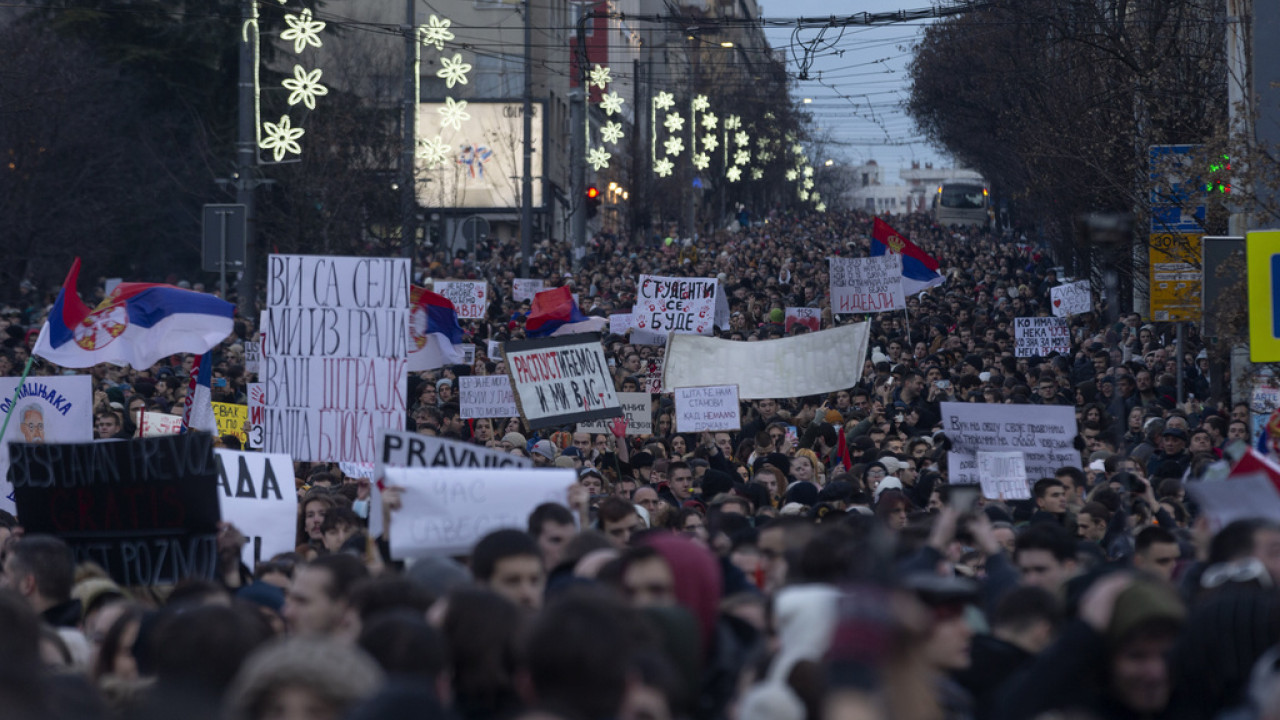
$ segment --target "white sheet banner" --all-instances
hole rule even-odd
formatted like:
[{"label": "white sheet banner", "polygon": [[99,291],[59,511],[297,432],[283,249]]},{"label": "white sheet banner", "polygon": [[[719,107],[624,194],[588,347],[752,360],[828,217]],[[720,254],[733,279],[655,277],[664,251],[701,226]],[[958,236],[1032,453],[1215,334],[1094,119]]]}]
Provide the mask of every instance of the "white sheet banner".
[{"label": "white sheet banner", "polygon": [[477,541],[492,531],[508,528],[525,529],[531,512],[539,505],[549,502],[565,504],[569,488],[578,480],[570,469],[504,470],[445,470],[389,468],[386,472],[387,483],[404,488],[401,495],[402,507],[391,518],[390,539],[392,557],[396,559],[415,558],[434,555],[468,555]]},{"label": "white sheet banner", "polygon": [[894,252],[885,255],[863,258],[851,258],[829,257],[830,302],[833,314],[875,313],[906,308],[903,282],[902,257]]},{"label": "white sheet banner", "polygon": [[492,376],[464,376],[458,378],[460,411],[462,419],[483,418],[503,418],[514,417],[519,414],[511,387],[510,379],[506,374]]},{"label": "white sheet banner", "polygon": [[409,260],[400,258],[269,255],[266,280],[267,306],[263,345],[263,365],[265,450],[309,462],[371,462],[375,456],[375,431],[380,428],[403,429],[406,415],[407,356],[409,344]]},{"label": "white sheet banner", "polygon": [[14,406],[14,398],[19,386],[20,377],[0,377],[0,418],[12,411],[0,448],[0,509],[16,514],[12,487],[7,476],[10,464],[10,443],[88,443],[94,439],[92,378],[87,375],[28,377]]},{"label": "white sheet banner", "polygon": [[1045,357],[1055,352],[1066,355],[1071,353],[1071,337],[1067,319],[1063,317],[1014,317],[1015,343],[1015,357]]},{"label": "white sheet banner", "polygon": [[979,451],[977,455],[978,471],[983,494],[986,498],[1008,500],[1028,500],[1032,497],[1030,485],[1027,481],[1026,469],[1023,454],[1019,452],[987,452]]},{"label": "white sheet banner", "polygon": [[215,448],[215,456],[218,467],[219,496],[222,519],[236,527],[249,541],[242,550],[242,562],[252,570],[259,563],[281,553],[294,551],[295,547],[298,496],[295,487],[292,459],[287,455],[240,452]]},{"label": "white sheet banner", "polygon": [[636,328],[665,333],[673,332],[678,333],[711,334],[715,318],[718,281],[713,278],[689,278],[641,275],[639,279],[637,297],[633,311],[637,316],[634,322]]},{"label": "white sheet banner", "polygon": [[666,350],[664,388],[670,388],[734,384],[738,386],[740,399],[789,398],[820,394],[853,387],[859,381],[867,349],[869,324],[864,322],[791,337],[754,342],[742,342],[687,335],[672,335]]},{"label": "white sheet banner", "polygon": [[1087,279],[1054,287],[1050,291],[1050,298],[1053,316],[1064,317],[1091,311],[1092,305],[1090,283]]},{"label": "white sheet banner", "polygon": [[1077,429],[1074,407],[1070,406],[962,403],[942,402],[941,407],[943,429],[953,446],[948,455],[948,481],[952,484],[980,484],[981,476],[977,455],[981,452],[1020,452],[1024,457],[1025,475],[1032,482],[1044,477],[1053,477],[1058,469],[1065,466],[1081,468],[1081,454],[1073,447]]},{"label": "white sheet banner", "polygon": [[737,385],[679,388],[674,389],[674,401],[677,432],[734,431],[741,429],[740,409]]},{"label": "white sheet banner", "polygon": [[486,314],[488,302],[487,283],[483,281],[435,281],[433,291],[449,299],[454,305],[459,319],[483,319]]},{"label": "white sheet banner", "polygon": [[[625,436],[639,436],[652,435],[652,398],[649,392],[618,392],[617,396],[621,405],[627,424]],[[606,434],[611,432],[610,425],[614,419],[608,419],[584,423],[578,423],[577,432],[585,432]]]}]

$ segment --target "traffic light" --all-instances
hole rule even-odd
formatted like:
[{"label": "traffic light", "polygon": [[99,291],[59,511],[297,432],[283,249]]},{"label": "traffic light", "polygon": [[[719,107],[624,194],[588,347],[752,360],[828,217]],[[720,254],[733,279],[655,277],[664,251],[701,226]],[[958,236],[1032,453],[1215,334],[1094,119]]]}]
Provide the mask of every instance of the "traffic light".
[{"label": "traffic light", "polygon": [[592,186],[587,188],[586,193],[586,218],[590,219],[596,216],[601,203],[600,192],[596,187]]}]

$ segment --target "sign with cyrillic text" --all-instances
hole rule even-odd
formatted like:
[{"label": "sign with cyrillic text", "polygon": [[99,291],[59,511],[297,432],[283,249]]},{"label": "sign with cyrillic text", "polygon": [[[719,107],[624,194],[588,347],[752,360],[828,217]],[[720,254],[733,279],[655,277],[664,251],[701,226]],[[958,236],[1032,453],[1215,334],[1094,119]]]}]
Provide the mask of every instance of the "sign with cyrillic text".
[{"label": "sign with cyrillic text", "polygon": [[435,292],[447,298],[453,303],[459,319],[483,319],[486,315],[488,303],[487,283],[482,281],[436,281],[432,287]]},{"label": "sign with cyrillic text", "polygon": [[[627,424],[625,436],[637,436],[652,435],[652,398],[649,392],[618,392],[617,396],[621,405]],[[577,424],[578,432],[600,433],[605,434],[610,432],[610,424],[614,421],[610,419]]]},{"label": "sign with cyrillic text", "polygon": [[138,430],[136,437],[154,437],[180,434],[182,427],[182,416],[154,411],[147,411],[135,410],[133,416],[134,422]]},{"label": "sign with cyrillic text", "polygon": [[11,487],[7,479],[10,443],[69,443],[90,442],[94,439],[92,378],[88,375],[29,377],[22,384],[15,408],[14,399],[19,390],[20,377],[0,377],[0,416],[12,413],[3,441],[0,445],[0,508],[11,513],[16,511]]},{"label": "sign with cyrillic text", "polygon": [[242,447],[247,447],[248,434],[247,427],[249,414],[247,405],[242,405],[229,403],[213,402],[212,407],[219,436],[232,435],[239,439]]},{"label": "sign with cyrillic text", "polygon": [[640,275],[637,296],[633,312],[636,316],[633,322],[636,328],[661,333],[711,334],[716,312],[717,280],[713,278],[689,278]]},{"label": "sign with cyrillic text", "polygon": [[521,279],[517,278],[512,280],[513,286],[513,300],[517,302],[528,301],[532,301],[535,294],[545,289],[543,280],[529,279]]},{"label": "sign with cyrillic text", "polygon": [[948,481],[952,484],[980,484],[982,478],[977,456],[979,452],[1018,452],[1023,454],[1026,478],[1054,477],[1060,467],[1081,468],[1081,456],[1074,446],[1077,428],[1074,408],[1069,406],[1010,404],[987,404],[942,402],[941,407],[943,430],[953,446],[948,456]]},{"label": "sign with cyrillic text", "polygon": [[482,418],[501,418],[514,417],[519,414],[512,391],[510,378],[506,375],[495,375],[491,376],[465,376],[458,378],[460,414],[463,419]]},{"label": "sign with cyrillic text", "polygon": [[679,388],[674,389],[674,398],[677,432],[736,431],[741,428],[740,408],[737,385]]},{"label": "sign with cyrillic text", "polygon": [[599,335],[589,333],[520,341],[508,341],[504,347],[504,355],[518,408],[531,429],[623,416],[615,393],[612,375],[605,359]]},{"label": "sign with cyrillic text", "polygon": [[1031,489],[1027,479],[1024,455],[1020,452],[989,452],[979,451],[977,455],[978,470],[983,495],[988,498],[1006,500],[1031,500]]},{"label": "sign with cyrillic text", "polygon": [[1071,350],[1071,337],[1067,319],[1063,317],[1014,317],[1015,343],[1015,357],[1046,357],[1055,352],[1069,356]]},{"label": "sign with cyrillic text", "polygon": [[290,520],[297,516],[298,495],[295,489],[293,463],[287,455],[243,452],[221,449],[215,449],[221,516],[243,534],[248,541],[242,550],[242,561],[249,568],[280,553],[290,552],[295,549],[296,523]]},{"label": "sign with cyrillic text", "polygon": [[902,257],[894,252],[885,255],[862,258],[829,257],[830,304],[833,314],[875,313],[906,308],[902,270]]},{"label": "sign with cyrillic text", "polygon": [[1087,279],[1050,288],[1050,297],[1052,313],[1055,317],[1066,317],[1071,315],[1089,312],[1092,308],[1090,283]]}]

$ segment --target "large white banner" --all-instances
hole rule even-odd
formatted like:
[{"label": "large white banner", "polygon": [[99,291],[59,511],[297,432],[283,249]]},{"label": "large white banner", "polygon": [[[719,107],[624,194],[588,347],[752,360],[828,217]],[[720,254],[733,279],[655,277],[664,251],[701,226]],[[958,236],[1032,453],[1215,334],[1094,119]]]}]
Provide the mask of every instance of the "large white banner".
[{"label": "large white banner", "polygon": [[[625,436],[644,436],[653,434],[652,421],[652,398],[649,392],[618,392],[617,396],[621,405],[627,425],[625,432]],[[611,433],[610,426],[615,419],[606,419],[577,424],[577,432],[602,433]]]},{"label": "large white banner", "polygon": [[873,313],[906,308],[903,280],[901,254],[889,253],[884,255],[864,258],[851,258],[829,257],[830,302],[833,314]]},{"label": "large white banner", "polygon": [[1065,317],[1075,314],[1089,312],[1092,308],[1090,285],[1088,279],[1053,287],[1050,291],[1050,297],[1052,308],[1052,314],[1057,317]]},{"label": "large white banner", "polygon": [[529,515],[538,505],[549,502],[566,504],[568,489],[577,481],[576,473],[568,469],[507,470],[425,469],[390,468],[385,471],[387,483],[404,488],[401,494],[402,508],[391,517],[390,540],[392,558],[402,559],[436,555],[468,555],[476,542],[490,532],[507,528],[525,530]]},{"label": "large white banner", "polygon": [[433,291],[447,298],[453,303],[459,319],[485,319],[488,303],[487,283],[483,281],[435,281],[433,287]]},{"label": "large white banner", "polygon": [[615,391],[613,378],[604,356],[599,334],[589,333],[505,343],[504,354],[518,407],[531,429],[623,416]]},{"label": "large white banner", "polygon": [[980,484],[982,476],[977,455],[981,452],[1021,452],[1024,458],[1025,476],[1030,484],[1044,477],[1053,477],[1058,469],[1065,466],[1081,468],[1081,454],[1073,447],[1077,431],[1075,410],[1072,406],[962,403],[942,402],[941,407],[943,429],[953,446],[948,456],[948,482],[952,484]]},{"label": "large white banner", "polygon": [[754,342],[741,342],[689,335],[673,335],[667,347],[663,386],[668,390],[674,388],[734,384],[738,386],[740,399],[788,398],[819,394],[853,387],[859,381],[867,349],[869,324],[864,322],[791,337]]},{"label": "large white banner", "polygon": [[732,385],[722,386],[679,388],[674,389],[674,402],[677,432],[734,431],[741,429],[741,421],[737,387]]},{"label": "large white banner", "polygon": [[324,462],[372,462],[375,457],[375,432],[380,428],[403,429],[405,421],[410,280],[408,259],[275,255],[268,257],[266,326],[264,331],[261,381],[265,390],[263,417],[266,452],[287,454],[297,461]]},{"label": "large white banner", "polygon": [[10,462],[10,443],[80,443],[93,441],[93,396],[92,381],[89,375],[28,377],[15,404],[14,400],[20,381],[19,377],[0,377],[0,420],[8,414],[8,426],[0,443],[0,509],[16,514],[12,485],[8,477]]},{"label": "large white banner", "polygon": [[278,554],[293,551],[295,547],[298,497],[295,489],[293,464],[289,456],[281,454],[267,454],[215,449],[217,465],[221,516],[223,520],[235,526],[249,541],[242,550],[242,560],[250,569]]},{"label": "large white banner", "polygon": [[1067,319],[1063,317],[1014,317],[1015,343],[1015,357],[1046,357],[1055,352],[1066,355],[1071,353],[1071,336]]},{"label": "large white banner", "polygon": [[662,333],[680,333],[711,334],[716,315],[718,281],[713,278],[690,278],[641,275],[639,279],[633,319],[634,328]]},{"label": "large white banner", "polygon": [[492,376],[464,376],[458,378],[460,414],[463,419],[482,418],[501,418],[514,417],[519,414],[511,387],[510,379],[506,374]]}]

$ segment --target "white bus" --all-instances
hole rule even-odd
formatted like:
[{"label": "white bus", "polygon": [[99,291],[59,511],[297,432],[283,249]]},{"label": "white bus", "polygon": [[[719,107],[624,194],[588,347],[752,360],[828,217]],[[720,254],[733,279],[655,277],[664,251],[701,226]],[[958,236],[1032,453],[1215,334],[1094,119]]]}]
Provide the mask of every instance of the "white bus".
[{"label": "white bus", "polygon": [[946,180],[939,185],[935,194],[932,205],[932,211],[935,222],[942,226],[987,226],[991,220],[990,210],[991,206],[989,191],[983,180]]}]

